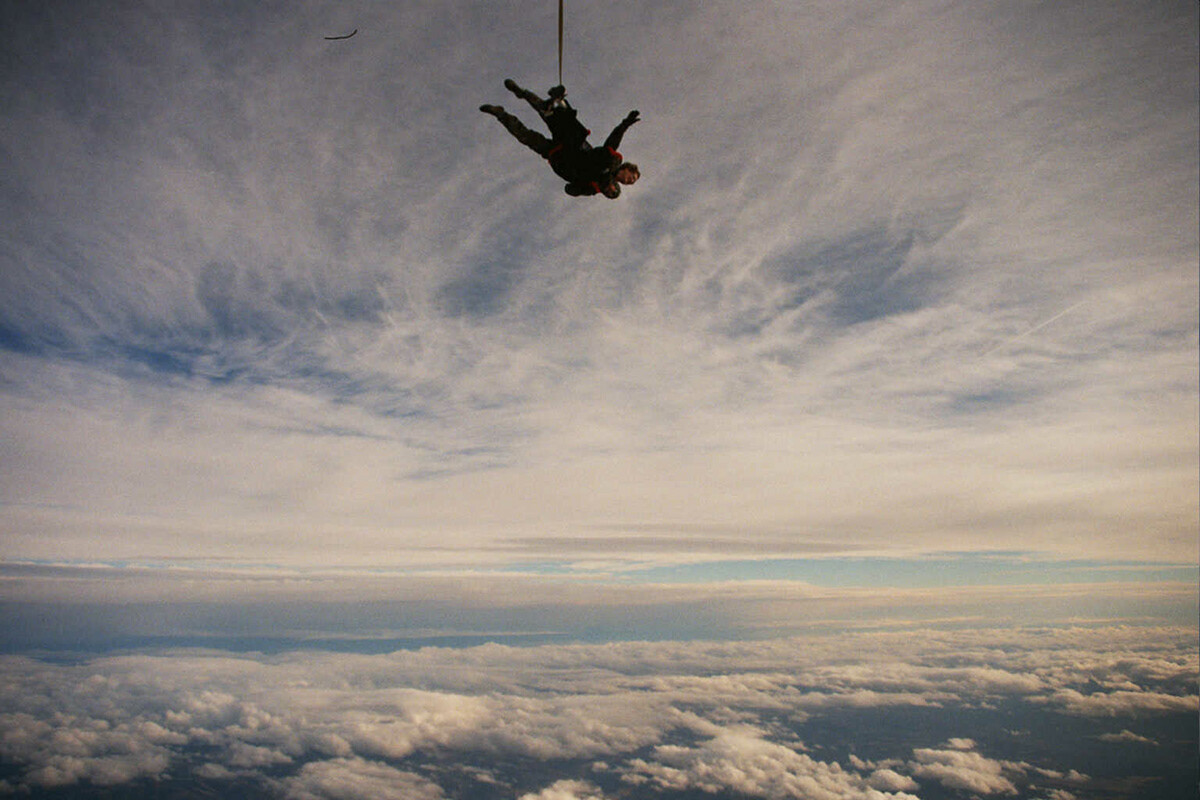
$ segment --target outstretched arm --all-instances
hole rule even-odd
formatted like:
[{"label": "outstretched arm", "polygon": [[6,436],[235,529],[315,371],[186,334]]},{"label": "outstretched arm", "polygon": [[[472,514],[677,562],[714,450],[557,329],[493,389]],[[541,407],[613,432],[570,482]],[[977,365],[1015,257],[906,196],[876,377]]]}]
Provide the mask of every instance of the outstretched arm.
[{"label": "outstretched arm", "polygon": [[618,149],[622,138],[627,129],[640,120],[639,111],[635,110],[629,113],[624,120],[615,127],[604,143],[604,146],[614,151]]}]

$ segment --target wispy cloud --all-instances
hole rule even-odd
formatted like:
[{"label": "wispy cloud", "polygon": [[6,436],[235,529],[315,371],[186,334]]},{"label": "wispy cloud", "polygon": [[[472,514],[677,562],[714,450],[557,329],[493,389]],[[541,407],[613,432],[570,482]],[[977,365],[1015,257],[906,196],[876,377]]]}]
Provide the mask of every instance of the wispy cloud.
[{"label": "wispy cloud", "polygon": [[[4,28],[19,32],[1,73],[6,99],[0,292],[0,495],[9,557],[205,556],[268,561],[403,561],[431,545],[497,555],[518,541],[532,558],[608,545],[669,553],[670,541],[627,538],[639,526],[674,526],[681,561],[719,527],[752,545],[810,552],[834,541],[855,552],[1026,548],[1082,556],[1193,559],[1196,527],[1196,130],[1195,9],[1145,6],[1008,8],[910,1],[889,7],[705,6],[573,10],[568,85],[587,122],[599,131],[635,106],[644,114],[624,145],[646,177],[616,203],[566,199],[545,166],[473,109],[505,98],[500,79],[550,77],[550,23],[501,5],[451,11],[439,4],[321,6],[212,12],[184,2],[168,12],[134,5],[102,18],[67,9],[7,9]],[[354,28],[354,40],[325,42],[328,32]]]}]

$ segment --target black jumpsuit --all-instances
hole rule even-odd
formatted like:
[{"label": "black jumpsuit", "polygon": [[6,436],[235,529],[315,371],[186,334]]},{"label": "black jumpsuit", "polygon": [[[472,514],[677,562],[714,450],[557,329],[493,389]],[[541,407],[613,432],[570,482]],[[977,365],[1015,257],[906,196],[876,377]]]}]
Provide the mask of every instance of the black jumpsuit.
[{"label": "black jumpsuit", "polygon": [[558,103],[543,99],[507,80],[505,85],[519,97],[526,100],[542,117],[550,130],[551,138],[529,129],[518,118],[496,106],[485,106],[481,109],[495,116],[516,139],[549,161],[551,168],[567,182],[566,192],[575,196],[596,194],[614,181],[617,168],[623,163],[618,148],[624,133],[632,123],[627,119],[614,128],[601,148],[594,148],[586,141],[590,132],[578,120],[576,110],[562,99]]}]

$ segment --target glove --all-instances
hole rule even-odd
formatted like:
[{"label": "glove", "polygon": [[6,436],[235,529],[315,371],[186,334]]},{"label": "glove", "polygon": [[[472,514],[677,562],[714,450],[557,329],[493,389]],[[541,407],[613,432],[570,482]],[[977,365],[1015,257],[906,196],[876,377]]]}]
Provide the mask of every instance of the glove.
[{"label": "glove", "polygon": [[632,110],[627,116],[624,120],[623,123],[626,127],[630,126],[640,120],[639,112],[636,110]]}]

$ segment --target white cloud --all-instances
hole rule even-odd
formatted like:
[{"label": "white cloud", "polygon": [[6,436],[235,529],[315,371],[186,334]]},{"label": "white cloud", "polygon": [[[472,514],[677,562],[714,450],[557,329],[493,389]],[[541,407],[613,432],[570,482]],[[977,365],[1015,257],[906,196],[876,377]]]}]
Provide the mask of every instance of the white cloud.
[{"label": "white cloud", "polygon": [[883,768],[872,771],[865,782],[872,788],[887,792],[916,792],[920,786],[909,776],[900,774],[889,768]]},{"label": "white cloud", "polygon": [[125,783],[141,778],[157,778],[166,772],[169,762],[169,755],[164,752],[145,752],[137,754],[112,756],[90,755],[85,757],[55,754],[45,757],[38,766],[28,772],[26,778],[28,784],[50,788],[69,786],[85,781],[101,786],[107,786]]},{"label": "white cloud", "polygon": [[[695,747],[664,745],[655,748],[653,762],[638,758],[629,761],[629,772],[623,779],[635,785],[647,783],[657,787],[679,791],[694,789],[710,793],[731,792],[753,797],[774,798],[810,798],[814,800],[881,800],[881,794],[859,775],[845,771],[839,765],[819,761],[785,746],[765,740],[759,731],[749,728],[730,728]],[[912,799],[912,795],[901,793],[884,793],[882,797]]]},{"label": "white cloud", "polygon": [[[1073,762],[1026,764],[982,755],[973,741],[959,736],[921,743],[902,736],[882,758],[849,757],[843,765],[823,756],[819,722],[853,710],[857,718],[885,719],[887,709],[900,705],[944,706],[949,734],[955,709],[993,697],[1027,704],[1026,713],[1078,713],[1058,701],[1067,686],[1093,681],[1093,663],[1118,646],[1123,672],[1175,679],[1162,663],[1187,664],[1196,644],[1194,630],[1111,628],[1015,630],[930,630],[829,635],[755,642],[643,642],[525,647],[430,648],[379,655],[303,652],[267,656],[198,650],[96,658],[76,663],[50,663],[8,655],[0,663],[7,680],[0,689],[0,757],[19,769],[13,787],[73,786],[83,782],[117,784],[192,768],[206,780],[278,780],[319,797],[396,780],[439,783],[439,773],[421,767],[453,753],[465,780],[504,786],[512,777],[486,767],[492,763],[576,764],[635,785],[737,791],[761,797],[872,797],[871,792],[915,793],[914,782],[932,781],[981,793],[1003,794],[1034,773],[1063,783],[1084,781]],[[960,669],[1025,670],[1041,679],[1040,690],[1008,681],[982,684],[961,681]],[[1195,714],[1187,684],[1172,696],[1151,681],[1143,693],[1158,698],[1155,713]],[[519,787],[524,793],[553,789],[556,780],[579,780],[581,774],[552,774],[541,785]],[[1105,740],[1133,741],[1125,732]]]},{"label": "white cloud", "polygon": [[1076,800],[1076,796],[1074,793],[1064,789],[1047,789],[1045,796],[1046,800]]},{"label": "white cloud", "polygon": [[[1096,717],[1196,712],[1195,581],[976,586],[942,588],[816,587],[796,581],[629,582],[629,567],[730,559],[1004,550],[1195,564],[1197,460],[1196,4],[1013,5],[954,2],[743,3],[582,5],[571,12],[567,83],[585,121],[599,132],[634,105],[644,114],[623,148],[645,174],[617,203],[568,200],[545,166],[474,108],[502,99],[505,74],[534,85],[552,75],[552,29],[512,3],[245,7],[223,13],[189,2],[125,5],[112,13],[13,11],[0,188],[0,517],[5,635],[62,630],[64,639],[221,636],[309,639],[510,632],[639,637],[780,634],[886,620],[900,633],[768,642],[430,650],[385,656],[172,654],[61,665],[5,659],[0,754],[25,770],[2,787],[118,782],[161,775],[189,745],[203,745],[207,777],[293,771],[286,786],[314,797],[376,797],[389,782],[436,798],[431,779],[399,767],[431,749],[538,759],[603,759],[619,770],[635,750],[657,753],[627,775],[651,781],[746,787],[767,797],[812,790],[865,795],[912,780],[887,758],[845,770],[779,735],[771,720],[1014,701],[1034,711]],[[1004,792],[1010,769],[953,739],[914,759],[932,778]],[[920,619],[1013,620],[1023,624],[1180,616],[1188,630],[929,631]],[[331,45],[321,36],[353,27],[358,37]]]},{"label": "white cloud", "polygon": [[1181,696],[1150,691],[1121,691],[1086,694],[1074,689],[1063,689],[1042,700],[1061,707],[1064,712],[1082,716],[1108,717],[1195,711],[1200,707],[1200,697],[1194,694]]},{"label": "white cloud", "polygon": [[7,758],[28,765],[27,779],[30,784],[50,787],[69,786],[85,780],[98,785],[111,785],[125,783],[138,778],[156,778],[165,773],[170,762],[172,747],[186,743],[189,737],[167,729],[152,720],[135,718],[132,722],[119,710],[112,709],[116,718],[91,717],[81,713],[59,713],[50,720],[40,719],[26,712],[0,714],[0,752]]},{"label": "white cloud", "polygon": [[520,800],[604,800],[604,794],[599,788],[585,781],[573,780],[561,780],[536,793],[527,793],[521,796]]},{"label": "white cloud", "polygon": [[270,748],[246,744],[242,742],[235,742],[230,745],[229,762],[233,767],[245,769],[260,768],[274,765],[290,763],[293,759],[286,754]]},{"label": "white cloud", "polygon": [[1100,741],[1115,743],[1133,743],[1148,744],[1158,746],[1158,741],[1135,733],[1127,729],[1124,729],[1118,733],[1110,733],[1102,734],[1097,737]]},{"label": "white cloud", "polygon": [[442,800],[445,796],[437,785],[415,774],[396,769],[385,764],[356,758],[342,758],[306,764],[297,775],[280,782],[280,788],[287,796],[302,800],[393,800],[398,797],[415,800]]},{"label": "white cloud", "polygon": [[[1195,157],[1190,8],[1150,12],[1132,3],[1085,14],[1049,6],[1032,12],[962,3],[772,5],[748,14],[742,4],[718,2],[672,14],[578,10],[573,24],[615,32],[569,82],[586,120],[599,130],[635,104],[646,118],[627,138],[647,177],[615,204],[568,201],[544,165],[473,108],[501,98],[505,70],[528,83],[546,73],[524,17],[500,3],[460,20],[435,2],[356,10],[361,35],[335,49],[321,39],[325,14],[246,9],[235,26],[199,6],[173,6],[169,26],[136,4],[114,17],[73,16],[55,36],[34,19],[19,47],[3,144],[13,168],[1,215],[10,256],[0,279],[0,436],[10,443],[0,489],[12,556],[86,558],[143,554],[264,561],[408,563],[432,546],[478,553],[506,538],[589,533],[606,524],[720,524],[780,532],[799,551],[815,539],[904,551],[983,546],[1191,560],[1195,510]],[[70,94],[86,78],[97,91]],[[704,40],[705,52],[674,44]]]},{"label": "white cloud", "polygon": [[1006,764],[983,756],[978,753],[958,749],[946,750],[922,748],[913,751],[914,761],[910,763],[910,770],[916,777],[938,781],[947,787],[983,794],[1017,794],[1017,787],[1005,776]]}]

